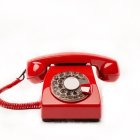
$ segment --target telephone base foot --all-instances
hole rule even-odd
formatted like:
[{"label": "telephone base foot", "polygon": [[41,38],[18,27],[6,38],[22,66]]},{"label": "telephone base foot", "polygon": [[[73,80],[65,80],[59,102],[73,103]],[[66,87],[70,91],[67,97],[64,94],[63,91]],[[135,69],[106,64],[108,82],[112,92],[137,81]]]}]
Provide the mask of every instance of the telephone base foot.
[{"label": "telephone base foot", "polygon": [[41,119],[45,122],[61,122],[59,123],[64,122],[100,122],[100,119]]}]

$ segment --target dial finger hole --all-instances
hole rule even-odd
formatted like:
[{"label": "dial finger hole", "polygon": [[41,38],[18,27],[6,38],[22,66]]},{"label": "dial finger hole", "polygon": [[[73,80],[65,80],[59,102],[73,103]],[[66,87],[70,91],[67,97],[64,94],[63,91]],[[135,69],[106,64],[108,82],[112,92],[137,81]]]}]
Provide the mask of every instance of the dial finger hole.
[{"label": "dial finger hole", "polygon": [[59,94],[60,96],[60,92],[56,92],[57,97]]},{"label": "dial finger hole", "polygon": [[62,78],[61,80],[60,78],[58,81],[59,84],[62,84],[63,82]]},{"label": "dial finger hole", "polygon": [[64,73],[60,73],[60,76],[61,78],[65,76],[65,74]]},{"label": "dial finger hole", "polygon": [[66,76],[68,77],[73,75],[72,74],[71,72],[66,72]]},{"label": "dial finger hole", "polygon": [[53,90],[56,91],[59,89],[56,87],[54,87]]},{"label": "dial finger hole", "polygon": [[63,93],[67,93],[67,90],[65,89],[61,89],[60,92]]},{"label": "dial finger hole", "polygon": [[63,98],[65,98],[65,94],[63,92],[60,96]]},{"label": "dial finger hole", "polygon": [[62,89],[64,87],[63,84],[59,84],[58,87],[60,89]]},{"label": "dial finger hole", "polygon": [[57,76],[55,76],[54,79],[57,80],[60,78]]},{"label": "dial finger hole", "polygon": [[57,85],[57,81],[53,81],[52,85],[53,83],[53,86],[55,86]]}]

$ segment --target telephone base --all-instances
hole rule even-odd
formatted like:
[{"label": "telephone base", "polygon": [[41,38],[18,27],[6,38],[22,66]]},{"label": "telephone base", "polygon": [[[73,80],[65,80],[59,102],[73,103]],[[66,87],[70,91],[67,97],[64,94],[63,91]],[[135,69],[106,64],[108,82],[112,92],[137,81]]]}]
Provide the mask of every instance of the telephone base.
[{"label": "telephone base", "polygon": [[[48,71],[44,80],[43,90],[42,99],[42,109],[41,114],[42,112],[42,117],[43,121],[52,121],[61,120],[65,121],[69,120],[84,121],[95,121],[100,120],[101,116],[101,102],[99,92],[94,76],[91,66],[52,66]],[[50,86],[53,76],[64,71],[71,71],[78,72],[82,73],[87,76],[88,80],[89,80],[90,86],[89,96],[83,100],[76,102],[65,102],[58,99],[53,95]]]}]

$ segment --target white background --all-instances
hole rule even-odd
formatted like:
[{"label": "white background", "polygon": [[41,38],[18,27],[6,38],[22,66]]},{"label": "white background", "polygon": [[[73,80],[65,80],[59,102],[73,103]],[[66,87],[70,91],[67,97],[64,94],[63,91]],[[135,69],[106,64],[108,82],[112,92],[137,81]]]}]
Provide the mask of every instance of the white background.
[{"label": "white background", "polygon": [[[98,85],[100,89],[102,100],[102,120],[98,123],[46,123],[42,122],[40,114],[40,110],[32,110],[16,111],[0,108],[0,140],[27,140],[32,139],[36,140],[65,139],[69,140],[74,139],[82,140],[86,139],[91,140],[104,140],[102,139],[111,140],[133,140],[140,140],[140,93],[140,43],[140,0],[23,0],[0,0],[0,87],[13,80],[19,75],[26,66],[27,60],[33,57],[53,53],[74,51],[75,52],[88,52],[108,56],[117,60],[120,66],[121,76],[117,82],[111,83],[103,82],[96,77]],[[39,100],[41,95],[42,84],[33,85],[26,80],[23,83],[0,96],[9,101],[19,102],[23,102]]]}]

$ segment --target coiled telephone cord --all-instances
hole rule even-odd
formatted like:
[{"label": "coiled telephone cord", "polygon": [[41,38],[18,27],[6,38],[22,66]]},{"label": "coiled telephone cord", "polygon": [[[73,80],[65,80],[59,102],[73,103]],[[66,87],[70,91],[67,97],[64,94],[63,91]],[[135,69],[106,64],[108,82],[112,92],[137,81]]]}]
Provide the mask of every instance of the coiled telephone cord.
[{"label": "coiled telephone cord", "polygon": [[[18,110],[31,109],[40,109],[41,107],[41,103],[39,101],[35,102],[27,103],[12,103],[5,101],[4,100],[0,98],[0,106],[8,109]],[[11,83],[1,88],[0,89],[0,94],[9,89],[20,83],[20,82],[24,80],[25,76],[25,74],[26,70],[24,70],[22,74],[15,80]]]}]

